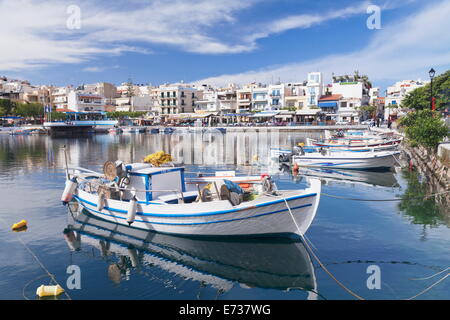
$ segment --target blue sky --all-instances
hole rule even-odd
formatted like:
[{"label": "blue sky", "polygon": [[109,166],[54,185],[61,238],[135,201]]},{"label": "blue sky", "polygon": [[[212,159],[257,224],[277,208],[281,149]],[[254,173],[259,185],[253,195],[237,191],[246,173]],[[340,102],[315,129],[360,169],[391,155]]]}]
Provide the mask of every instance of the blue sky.
[{"label": "blue sky", "polygon": [[[131,78],[133,82],[158,84],[177,81],[209,83],[223,85],[230,82],[243,83],[254,81],[304,81],[307,71],[322,71],[327,80],[332,74],[352,73],[355,69],[368,75],[375,85],[383,87],[402,79],[427,79],[427,72],[432,65],[439,73],[450,68],[450,18],[450,1],[437,0],[433,1],[362,1],[250,0],[246,1],[184,0],[170,1],[130,0],[109,1],[21,0],[0,0],[0,37],[3,41],[0,53],[0,75],[27,79],[36,84],[74,85],[104,81],[118,84]],[[369,4],[381,7],[381,30],[367,28],[366,22],[370,15],[366,12]],[[67,29],[67,22],[71,15],[67,12],[69,5],[77,5],[80,10],[80,29]]]}]

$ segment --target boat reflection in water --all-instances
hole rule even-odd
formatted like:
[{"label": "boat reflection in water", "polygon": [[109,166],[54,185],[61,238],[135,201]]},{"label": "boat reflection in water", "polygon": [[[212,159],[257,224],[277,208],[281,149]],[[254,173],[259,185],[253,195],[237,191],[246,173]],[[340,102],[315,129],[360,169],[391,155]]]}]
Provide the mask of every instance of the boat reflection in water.
[{"label": "boat reflection in water", "polygon": [[120,262],[116,265],[109,265],[108,276],[113,282],[120,282],[121,274],[130,274],[122,268],[125,260],[131,261],[132,268],[142,268],[146,265],[155,266],[163,270],[210,286],[221,292],[229,291],[237,281],[242,288],[250,288],[254,287],[283,290],[299,289],[308,292],[308,299],[317,299],[317,288],[313,265],[309,255],[304,246],[298,239],[282,238],[233,238],[232,240],[220,238],[183,237],[151,232],[113,223],[96,218],[75,204],[71,204],[68,225],[64,232],[66,240],[71,250],[80,250],[82,245],[87,244],[98,248],[104,257],[114,254],[120,257]]},{"label": "boat reflection in water", "polygon": [[[396,177],[396,172],[383,170],[378,171],[356,170],[335,169],[321,168],[312,168],[300,167],[294,177],[294,179],[301,179],[304,177],[318,178],[326,183],[352,183],[369,185],[373,186],[390,187],[400,187]],[[282,163],[279,167],[279,171],[285,173],[292,174],[292,170],[291,166]]]}]

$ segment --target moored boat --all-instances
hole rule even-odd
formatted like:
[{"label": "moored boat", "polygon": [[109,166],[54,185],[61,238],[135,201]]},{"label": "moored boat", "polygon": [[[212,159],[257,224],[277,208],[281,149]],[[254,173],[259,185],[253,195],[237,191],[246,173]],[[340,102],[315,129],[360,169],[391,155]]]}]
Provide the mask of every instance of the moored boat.
[{"label": "moored boat", "polygon": [[237,176],[196,177],[191,180],[185,179],[184,167],[154,167],[148,164],[140,163],[125,165],[120,162],[108,162],[104,167],[104,174],[80,168],[69,174],[62,200],[67,203],[72,194],[75,200],[93,215],[118,224],[129,225],[141,229],[171,234],[213,236],[260,236],[298,233],[303,234],[307,231],[315,216],[320,200],[321,185],[319,180],[311,179],[309,188],[302,190],[279,190],[268,176],[241,177]]},{"label": "moored boat", "polygon": [[324,148],[319,152],[309,153],[294,155],[292,159],[293,164],[306,167],[319,167],[332,168],[355,169],[365,170],[368,169],[388,169],[394,166],[397,162],[395,156],[399,155],[400,151],[377,151],[363,152],[341,151],[337,151],[333,152],[329,149]]},{"label": "moored boat", "polygon": [[373,138],[369,139],[338,138],[334,139],[330,139],[322,141],[312,140],[314,139],[308,139],[308,145],[321,147],[338,148],[356,149],[373,148],[377,148],[381,149],[385,148],[394,148],[398,146],[401,142],[403,138],[391,138],[387,139],[381,138],[375,139]]}]

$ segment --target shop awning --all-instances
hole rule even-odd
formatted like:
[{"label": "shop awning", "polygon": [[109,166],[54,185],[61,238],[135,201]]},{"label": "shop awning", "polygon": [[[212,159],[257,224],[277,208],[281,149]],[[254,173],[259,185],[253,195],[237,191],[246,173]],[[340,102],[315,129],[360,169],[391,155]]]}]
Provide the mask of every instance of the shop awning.
[{"label": "shop awning", "polygon": [[275,115],[275,118],[281,119],[279,118],[286,119],[291,118],[294,116],[290,114],[278,114],[280,115]]},{"label": "shop awning", "polygon": [[305,110],[297,110],[295,114],[298,115],[315,115],[321,111],[320,109],[307,109]]},{"label": "shop awning", "polygon": [[280,111],[264,111],[262,112],[256,113],[251,117],[274,117],[276,115],[280,113]]},{"label": "shop awning", "polygon": [[332,107],[337,108],[337,102],[319,102],[318,105],[320,107]]}]

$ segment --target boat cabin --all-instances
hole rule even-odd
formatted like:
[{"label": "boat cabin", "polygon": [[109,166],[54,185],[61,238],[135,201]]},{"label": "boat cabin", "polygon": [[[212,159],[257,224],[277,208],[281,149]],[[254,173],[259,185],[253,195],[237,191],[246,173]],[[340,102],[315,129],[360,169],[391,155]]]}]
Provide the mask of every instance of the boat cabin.
[{"label": "boat cabin", "polygon": [[129,175],[130,181],[128,188],[136,190],[136,198],[140,201],[144,201],[147,203],[157,200],[161,200],[166,201],[172,199],[177,200],[183,197],[181,193],[186,191],[186,187],[184,175],[184,168],[180,167],[153,167],[148,165],[138,164],[131,164],[126,166]]}]

